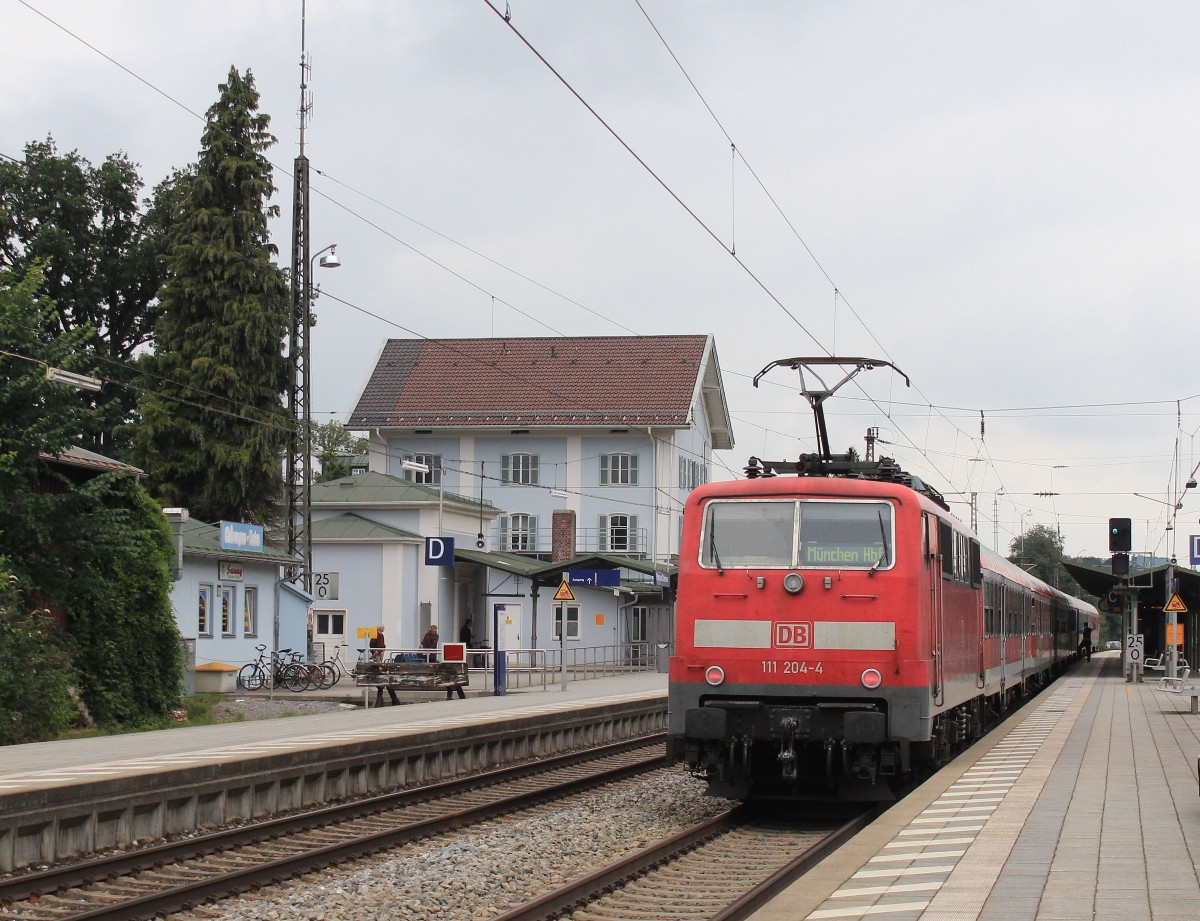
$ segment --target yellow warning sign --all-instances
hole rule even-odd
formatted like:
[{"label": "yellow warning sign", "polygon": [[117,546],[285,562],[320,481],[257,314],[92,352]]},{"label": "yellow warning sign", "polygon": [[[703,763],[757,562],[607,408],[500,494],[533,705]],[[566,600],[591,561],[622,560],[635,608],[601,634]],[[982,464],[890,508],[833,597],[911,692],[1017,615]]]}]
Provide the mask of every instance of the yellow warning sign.
[{"label": "yellow warning sign", "polygon": [[553,598],[554,601],[575,601],[576,599],[568,583],[564,580],[560,585]]},{"label": "yellow warning sign", "polygon": [[1188,609],[1178,593],[1173,593],[1167,604],[1163,610],[1168,613],[1187,613]]}]

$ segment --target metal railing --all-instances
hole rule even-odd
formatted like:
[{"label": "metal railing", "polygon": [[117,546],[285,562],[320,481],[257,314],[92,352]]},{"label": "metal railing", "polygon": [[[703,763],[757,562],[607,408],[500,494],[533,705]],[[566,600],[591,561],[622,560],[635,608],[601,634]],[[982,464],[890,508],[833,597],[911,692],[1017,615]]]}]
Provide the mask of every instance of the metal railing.
[{"label": "metal railing", "polygon": [[[617,531],[592,528],[578,528],[575,533],[575,548],[578,553],[601,552],[644,559],[650,546],[648,529],[639,527]],[[540,527],[532,530],[506,531],[496,527],[493,532],[495,538],[493,546],[500,551],[507,552],[535,554],[541,552],[550,552],[553,548],[553,532],[551,527]]]},{"label": "metal railing", "polygon": [[[566,651],[565,676],[569,682],[648,671],[661,671],[670,652],[670,645],[647,642],[636,642],[598,646],[569,646]],[[564,662],[560,648],[506,650],[505,656],[505,689],[530,687],[540,684],[543,689],[562,680]],[[494,685],[495,653],[492,649],[467,650],[467,659],[472,674],[479,673],[489,687]],[[481,666],[474,665],[481,660]]]},{"label": "metal railing", "polygon": [[[669,643],[635,642],[597,646],[567,646],[565,666],[566,679],[571,682],[641,672],[663,671],[671,650]],[[561,650],[556,647],[505,650],[505,688],[509,690],[540,686],[543,690],[559,682],[564,672]],[[495,652],[489,647],[466,649],[466,660],[474,688],[490,689],[494,686]],[[441,650],[390,647],[386,649],[365,649],[360,653],[363,660],[372,660],[377,652],[384,661],[392,661],[400,654],[408,661],[441,661]],[[342,659],[347,678],[360,654],[352,647],[346,647],[349,654]]]}]

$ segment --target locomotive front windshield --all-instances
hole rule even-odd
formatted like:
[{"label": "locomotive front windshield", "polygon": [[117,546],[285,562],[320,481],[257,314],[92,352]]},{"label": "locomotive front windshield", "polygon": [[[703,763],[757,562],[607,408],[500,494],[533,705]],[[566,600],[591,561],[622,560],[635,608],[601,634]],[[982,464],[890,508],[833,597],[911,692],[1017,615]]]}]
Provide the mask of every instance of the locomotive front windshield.
[{"label": "locomotive front windshield", "polygon": [[877,570],[891,567],[894,562],[893,509],[889,503],[872,501],[862,502],[819,500],[768,500],[715,500],[707,504],[701,541],[701,565],[708,568],[804,568]]}]

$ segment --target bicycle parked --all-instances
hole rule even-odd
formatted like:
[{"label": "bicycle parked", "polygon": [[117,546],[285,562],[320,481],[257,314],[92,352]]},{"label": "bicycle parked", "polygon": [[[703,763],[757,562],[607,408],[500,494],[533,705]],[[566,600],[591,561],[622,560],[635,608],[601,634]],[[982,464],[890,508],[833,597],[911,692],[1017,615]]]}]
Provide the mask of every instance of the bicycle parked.
[{"label": "bicycle parked", "polygon": [[263,687],[283,687],[294,692],[305,690],[309,685],[309,673],[305,664],[301,660],[301,654],[290,649],[279,650],[268,658],[265,645],[261,644],[255,647],[259,653],[258,660],[243,666],[239,671],[237,680],[238,686],[246,690],[257,690]]},{"label": "bicycle parked", "polygon": [[322,680],[318,687],[322,689],[331,687],[339,682],[344,675],[350,674],[350,670],[341,659],[341,645],[335,645],[335,652],[332,658],[328,658],[319,664],[324,673]]}]

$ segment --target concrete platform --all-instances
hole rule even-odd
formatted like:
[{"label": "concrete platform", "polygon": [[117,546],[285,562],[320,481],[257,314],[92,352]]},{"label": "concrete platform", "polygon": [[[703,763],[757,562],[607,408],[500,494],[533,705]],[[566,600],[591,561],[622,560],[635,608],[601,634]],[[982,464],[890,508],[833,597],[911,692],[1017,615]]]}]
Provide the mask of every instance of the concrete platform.
[{"label": "concrete platform", "polygon": [[320,805],[353,796],[444,779],[508,763],[653,733],[666,727],[666,675],[634,673],[494,696],[365,709],[355,706],[319,714],[7,747],[0,749],[0,872],[256,817]]},{"label": "concrete platform", "polygon": [[753,916],[756,921],[871,918],[904,921],[1192,921],[1200,916],[1200,802],[1196,769],[1200,751],[1200,717],[1190,714],[1188,697],[1156,691],[1157,681],[1130,685],[1122,677],[1118,653],[1102,653],[1080,666],[870,826],[852,842]]}]

